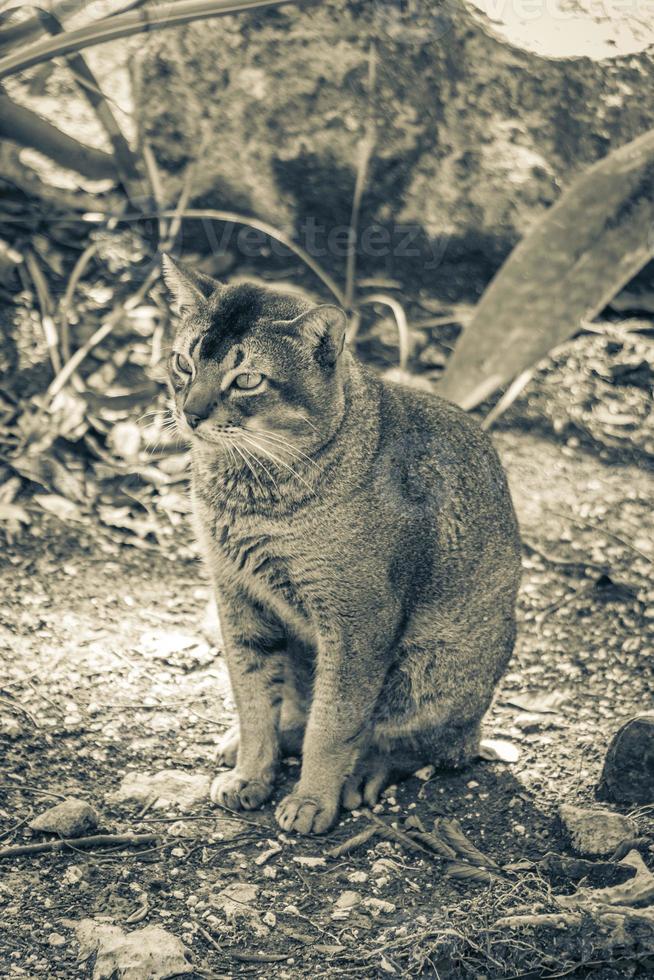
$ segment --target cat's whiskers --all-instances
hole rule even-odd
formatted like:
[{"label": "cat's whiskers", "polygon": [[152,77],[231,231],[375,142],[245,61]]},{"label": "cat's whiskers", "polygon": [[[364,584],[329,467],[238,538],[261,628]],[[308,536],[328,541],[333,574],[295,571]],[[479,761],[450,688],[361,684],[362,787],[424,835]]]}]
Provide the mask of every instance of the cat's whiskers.
[{"label": "cat's whiskers", "polygon": [[299,418],[307,424],[319,435],[321,434],[318,429],[314,423],[309,420],[306,416],[302,415],[298,415]]},{"label": "cat's whiskers", "polygon": [[243,447],[238,446],[234,443],[231,444],[235,450],[242,459],[248,469],[258,484],[263,491],[263,486],[260,480],[258,475],[253,468],[245,454]]},{"label": "cat's whiskers", "polygon": [[278,484],[270,471],[258,457],[251,450],[241,447],[244,452],[257,463],[259,464],[267,475],[273,484],[278,493],[281,492]]},{"label": "cat's whiskers", "polygon": [[294,454],[296,458],[303,460],[318,468],[318,464],[308,455],[282,436],[269,430],[261,429],[245,429],[248,434],[265,437],[264,442],[267,440],[278,446],[280,451],[283,449],[291,454]]},{"label": "cat's whiskers", "polygon": [[241,438],[245,439],[266,456],[278,465],[286,469],[298,480],[305,485],[310,492],[314,493],[314,488],[289,465],[270,451],[270,449],[262,445],[245,433],[241,431]]}]

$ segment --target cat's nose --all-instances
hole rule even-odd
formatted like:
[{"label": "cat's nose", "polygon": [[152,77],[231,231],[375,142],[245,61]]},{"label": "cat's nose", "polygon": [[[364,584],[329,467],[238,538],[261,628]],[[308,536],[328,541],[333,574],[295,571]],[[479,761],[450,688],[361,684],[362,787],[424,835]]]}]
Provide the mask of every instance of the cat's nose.
[{"label": "cat's nose", "polygon": [[204,414],[200,414],[192,413],[185,411],[184,414],[187,422],[191,429],[196,429],[200,422],[208,418],[208,413]]}]

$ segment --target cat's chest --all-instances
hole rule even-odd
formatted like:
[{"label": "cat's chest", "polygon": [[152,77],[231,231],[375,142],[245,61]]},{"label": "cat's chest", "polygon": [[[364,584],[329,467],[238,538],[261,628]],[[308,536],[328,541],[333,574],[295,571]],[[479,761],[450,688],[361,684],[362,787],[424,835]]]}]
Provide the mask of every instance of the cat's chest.
[{"label": "cat's chest", "polygon": [[234,525],[217,520],[212,531],[214,553],[217,559],[218,581],[227,579],[238,584],[274,607],[282,605],[298,615],[306,616],[304,591],[300,579],[295,543],[292,537],[260,524]]}]

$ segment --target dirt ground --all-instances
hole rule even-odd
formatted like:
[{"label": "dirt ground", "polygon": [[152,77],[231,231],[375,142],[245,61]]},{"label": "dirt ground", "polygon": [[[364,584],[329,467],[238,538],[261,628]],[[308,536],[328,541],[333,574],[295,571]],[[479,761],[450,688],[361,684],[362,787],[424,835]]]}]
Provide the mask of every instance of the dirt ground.
[{"label": "dirt ground", "polygon": [[[108,832],[162,833],[152,846],[48,853],[0,859],[0,976],[63,979],[92,976],[93,958],[81,962],[72,924],[87,917],[104,917],[128,930],[157,923],[178,937],[193,955],[192,976],[301,978],[403,976],[475,977],[528,976],[530,971],[509,973],[478,937],[500,915],[529,900],[531,881],[519,876],[485,885],[446,878],[442,862],[406,852],[399,844],[374,839],[349,855],[308,865],[296,858],[324,858],[327,850],[368,824],[365,814],[344,815],[327,839],[295,839],[279,833],[272,816],[274,803],[238,823],[203,799],[182,815],[176,807],[111,800],[126,774],[175,769],[209,775],[217,741],[234,716],[223,661],[201,631],[208,591],[201,564],[186,557],[114,547],[93,530],[45,516],[2,552],[0,720],[0,846],[43,839],[25,823],[65,796],[91,802]],[[392,788],[379,809],[382,816],[418,814],[429,827],[437,815],[456,816],[470,840],[502,865],[570,850],[556,815],[559,803],[592,803],[607,743],[624,720],[652,706],[654,520],[651,476],[643,467],[610,465],[571,441],[566,446],[535,434],[506,429],[495,436],[511,481],[525,541],[519,644],[486,725],[487,736],[508,741],[521,753],[516,763],[480,761],[460,773],[442,772]],[[255,885],[258,917],[226,917],[215,896],[234,881]],[[651,967],[635,961],[595,967],[591,956],[583,974],[603,977],[646,976]],[[278,799],[297,775],[297,759],[285,763]],[[545,975],[571,974],[576,963],[553,959]],[[357,893],[351,908],[339,910],[334,903],[347,891]],[[652,821],[640,813],[640,831],[652,834]],[[365,904],[371,896],[389,904]]]}]

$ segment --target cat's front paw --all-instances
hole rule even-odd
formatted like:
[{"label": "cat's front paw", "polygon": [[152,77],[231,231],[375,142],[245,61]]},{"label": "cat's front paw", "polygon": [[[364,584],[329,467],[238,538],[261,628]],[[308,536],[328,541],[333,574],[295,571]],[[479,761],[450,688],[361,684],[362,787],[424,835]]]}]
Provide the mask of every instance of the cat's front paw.
[{"label": "cat's front paw", "polygon": [[280,827],[286,831],[294,831],[303,835],[324,833],[332,827],[338,814],[339,806],[339,800],[321,800],[297,794],[290,794],[281,801],[276,810],[276,819]]},{"label": "cat's front paw", "polygon": [[226,732],[219,743],[216,755],[216,763],[220,767],[236,768],[240,736],[239,726],[235,725]]},{"label": "cat's front paw", "polygon": [[236,769],[228,772],[221,773],[213,780],[210,790],[211,801],[232,810],[259,808],[270,796],[273,788],[273,780],[262,778],[251,779],[242,775]]}]

